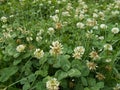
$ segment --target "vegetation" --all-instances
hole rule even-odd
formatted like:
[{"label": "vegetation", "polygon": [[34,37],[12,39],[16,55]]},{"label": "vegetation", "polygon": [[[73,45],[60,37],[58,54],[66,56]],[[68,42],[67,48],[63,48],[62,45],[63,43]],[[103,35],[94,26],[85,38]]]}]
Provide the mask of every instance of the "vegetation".
[{"label": "vegetation", "polygon": [[0,0],[0,90],[120,90],[120,21],[120,0]]}]

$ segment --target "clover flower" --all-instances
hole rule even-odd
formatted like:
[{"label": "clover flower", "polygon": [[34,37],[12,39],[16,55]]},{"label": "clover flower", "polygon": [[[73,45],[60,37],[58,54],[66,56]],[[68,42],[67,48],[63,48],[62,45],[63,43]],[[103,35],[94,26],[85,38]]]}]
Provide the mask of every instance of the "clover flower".
[{"label": "clover flower", "polygon": [[50,16],[54,22],[58,22],[59,20],[59,19],[58,15],[53,15],[55,16]]},{"label": "clover flower", "polygon": [[112,28],[111,32],[112,30],[112,33],[116,34],[119,33],[120,29],[119,31],[119,28],[115,27],[116,28]]},{"label": "clover flower", "polygon": [[59,86],[60,82],[58,82],[56,78],[52,78],[52,79],[46,82],[46,88],[49,90],[59,90]]},{"label": "clover flower", "polygon": [[1,16],[1,21],[5,23],[6,21],[7,23],[7,17],[3,16],[2,18]]},{"label": "clover flower", "polygon": [[36,57],[38,59],[42,58],[44,55],[44,54],[43,50],[37,49],[36,49],[34,53],[34,57]]},{"label": "clover flower", "polygon": [[86,25],[89,26],[95,26],[97,23],[98,22],[94,19],[92,19],[88,18],[86,22]]},{"label": "clover flower", "polygon": [[63,46],[61,45],[62,44],[57,41],[53,41],[55,42],[52,42],[52,46],[50,46],[51,50],[50,48],[50,54],[53,55],[58,55],[64,53],[62,52]]},{"label": "clover flower", "polygon": [[106,77],[102,74],[101,73],[97,73],[96,78],[100,80],[106,79],[104,78]]},{"label": "clover flower", "polygon": [[115,90],[120,90],[120,84],[118,84],[112,89]]},{"label": "clover flower", "polygon": [[83,23],[79,22],[76,24],[77,28],[84,29],[84,25],[85,26]]},{"label": "clover flower", "polygon": [[91,57],[94,61],[95,60],[100,58],[97,52],[96,51],[92,51],[89,55],[90,55],[90,59]]},{"label": "clover flower", "polygon": [[91,70],[96,70],[97,66],[98,67],[96,63],[88,61],[87,62],[87,67]]},{"label": "clover flower", "polygon": [[64,11],[63,13],[62,11],[62,16],[70,16],[70,13],[68,11]]},{"label": "clover flower", "polygon": [[105,24],[101,24],[100,27],[102,29],[107,29],[107,25]]},{"label": "clover flower", "polygon": [[106,50],[112,51],[113,50],[112,45],[108,44],[105,44],[104,47],[105,51]]},{"label": "clover flower", "polygon": [[48,32],[46,32],[50,35],[54,34],[55,31],[54,28],[50,27],[49,29],[48,27]]},{"label": "clover flower", "polygon": [[83,55],[85,51],[85,48],[83,46],[79,46],[74,49],[73,57],[76,59],[81,59],[81,58]]},{"label": "clover flower", "polygon": [[18,45],[16,49],[18,52],[23,52],[24,51],[26,46],[22,44],[20,45]]}]

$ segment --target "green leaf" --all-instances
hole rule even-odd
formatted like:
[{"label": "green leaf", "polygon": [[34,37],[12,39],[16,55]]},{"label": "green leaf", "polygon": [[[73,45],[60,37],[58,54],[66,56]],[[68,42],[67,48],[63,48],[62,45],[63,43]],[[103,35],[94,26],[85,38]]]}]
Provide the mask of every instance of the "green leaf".
[{"label": "green leaf", "polygon": [[81,71],[81,76],[88,76],[90,72],[90,71],[87,67],[83,67]]},{"label": "green leaf", "polygon": [[98,87],[94,86],[95,87],[91,87],[90,90],[100,90]]},{"label": "green leaf", "polygon": [[30,89],[30,85],[27,81],[23,86],[23,90],[27,90]]},{"label": "green leaf", "polygon": [[84,67],[82,63],[78,60],[73,60],[71,64],[72,66],[72,68],[76,68],[80,70]]},{"label": "green leaf", "polygon": [[53,65],[54,68],[60,68],[61,66],[61,60],[59,58],[58,61],[57,59]]},{"label": "green leaf", "polygon": [[23,60],[20,59],[18,60],[14,60],[13,65],[17,65]]},{"label": "green leaf", "polygon": [[68,75],[71,77],[77,77],[81,76],[81,72],[77,69],[71,69],[68,71]]},{"label": "green leaf", "polygon": [[55,73],[55,77],[59,78],[57,79],[60,80],[65,78],[69,75],[67,73],[61,70],[59,70]]},{"label": "green leaf", "polygon": [[44,83],[40,81],[40,82],[37,83],[35,87],[35,90],[47,90]]},{"label": "green leaf", "polygon": [[104,87],[104,82],[98,82],[96,85],[96,87],[100,88],[100,89]]},{"label": "green leaf", "polygon": [[20,54],[21,53],[16,53],[12,56],[15,58],[17,58]]},{"label": "green leaf", "polygon": [[10,67],[2,69],[0,71],[0,81],[3,82],[7,81],[8,79],[18,71],[18,68],[16,67]]},{"label": "green leaf", "polygon": [[85,88],[83,89],[85,90],[91,90],[87,87]]},{"label": "green leaf", "polygon": [[40,75],[44,77],[48,75],[49,64],[48,66],[47,62],[45,65],[44,63],[44,66],[40,69],[35,72],[36,75]]},{"label": "green leaf", "polygon": [[96,80],[93,78],[88,78],[88,82],[89,86],[95,86],[96,84]]},{"label": "green leaf", "polygon": [[35,78],[35,74],[32,74],[27,77],[29,82],[30,82],[34,81],[36,77]]},{"label": "green leaf", "polygon": [[62,55],[59,57],[60,61],[61,67],[64,71],[68,71],[70,69],[71,65],[71,64],[68,59],[69,59],[70,56],[68,55]]},{"label": "green leaf", "polygon": [[89,86],[88,85],[87,81],[85,77],[81,77],[82,84],[85,86]]}]

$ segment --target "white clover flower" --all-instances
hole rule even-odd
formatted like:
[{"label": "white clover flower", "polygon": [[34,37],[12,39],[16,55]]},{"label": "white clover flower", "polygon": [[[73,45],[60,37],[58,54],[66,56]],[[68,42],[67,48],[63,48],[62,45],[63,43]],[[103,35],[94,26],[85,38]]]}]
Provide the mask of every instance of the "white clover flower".
[{"label": "white clover flower", "polygon": [[82,20],[86,17],[85,16],[84,14],[80,14],[79,17],[80,20]]},{"label": "white clover flower", "polygon": [[117,10],[115,11],[113,11],[111,12],[113,16],[118,15],[119,15],[120,12]]},{"label": "white clover flower", "polygon": [[88,18],[86,22],[86,25],[89,26],[95,26],[97,23],[98,22],[94,19],[92,19]]},{"label": "white clover flower", "polygon": [[116,28],[112,28],[111,32],[112,30],[112,33],[116,34],[119,33],[120,29],[119,31],[119,28],[115,27]]},{"label": "white clover flower", "polygon": [[104,40],[104,36],[99,36],[101,37],[97,37],[99,38],[97,39]]},{"label": "white clover flower", "polygon": [[107,29],[107,25],[105,24],[101,24],[100,27],[102,29]]},{"label": "white clover flower", "polygon": [[94,13],[93,14],[93,18],[97,18],[98,16],[98,14]]},{"label": "white clover flower", "polygon": [[51,4],[52,2],[53,1],[49,0],[48,3]]},{"label": "white clover flower", "polygon": [[8,16],[11,18],[15,16],[13,15]]},{"label": "white clover flower", "polygon": [[84,29],[84,25],[85,26],[83,23],[79,22],[76,24],[77,28]]},{"label": "white clover flower", "polygon": [[93,29],[98,30],[98,26],[94,26]]},{"label": "white clover flower", "polygon": [[43,50],[37,49],[36,49],[34,53],[34,57],[36,57],[38,59],[42,58],[44,55],[44,54]]},{"label": "white clover flower", "polygon": [[3,33],[4,37],[8,39],[9,38],[11,38],[11,34],[7,32],[5,32]]},{"label": "white clover flower", "polygon": [[50,27],[49,29],[48,27],[48,32],[46,32],[50,35],[54,34],[55,31],[54,28]]},{"label": "white clover flower", "polygon": [[59,13],[59,12],[58,8],[56,11],[55,9],[55,13]]},{"label": "white clover flower", "polygon": [[81,59],[81,58],[83,55],[85,51],[85,48],[83,46],[79,46],[74,49],[73,57],[76,59]]},{"label": "white clover flower", "polygon": [[52,46],[50,46],[51,50],[50,48],[50,54],[53,55],[58,55],[64,53],[62,52],[63,46],[61,45],[62,44],[57,41],[53,41],[55,42],[52,42]]},{"label": "white clover flower", "polygon": [[18,45],[16,49],[18,53],[19,52],[23,52],[24,51],[26,46],[22,44],[20,45]]},{"label": "white clover flower", "polygon": [[93,31],[88,31],[86,34],[87,39],[88,38],[92,38],[94,34],[93,35]]},{"label": "white clover flower", "polygon": [[107,63],[111,62],[112,60],[109,58],[105,60]]},{"label": "white clover flower", "polygon": [[104,12],[101,12],[101,10],[98,14],[101,20],[106,20],[104,19],[105,17],[105,16]]},{"label": "white clover flower", "polygon": [[36,39],[37,43],[38,42],[42,40],[42,37],[41,36],[37,36]]},{"label": "white clover flower", "polygon": [[50,16],[54,22],[59,22],[59,18],[57,14],[53,16]]},{"label": "white clover flower", "polygon": [[72,9],[73,9],[72,4],[70,3],[68,3],[66,8],[68,11]]},{"label": "white clover flower", "polygon": [[59,80],[58,82],[56,78],[52,78],[52,79],[46,82],[46,88],[49,90],[59,90],[60,81],[59,83]]},{"label": "white clover flower", "polygon": [[3,16],[2,18],[1,16],[1,21],[5,23],[6,21],[7,23],[7,17]]},{"label": "white clover flower", "polygon": [[120,90],[120,84],[118,84],[112,89],[115,90]]},{"label": "white clover flower", "polygon": [[104,47],[105,51],[106,50],[112,51],[113,50],[112,45],[108,44],[105,44]]},{"label": "white clover flower", "polygon": [[62,16],[70,16],[70,13],[67,11],[63,12],[62,11]]},{"label": "white clover flower", "polygon": [[31,37],[26,37],[26,39],[28,42],[33,40],[33,38]]}]

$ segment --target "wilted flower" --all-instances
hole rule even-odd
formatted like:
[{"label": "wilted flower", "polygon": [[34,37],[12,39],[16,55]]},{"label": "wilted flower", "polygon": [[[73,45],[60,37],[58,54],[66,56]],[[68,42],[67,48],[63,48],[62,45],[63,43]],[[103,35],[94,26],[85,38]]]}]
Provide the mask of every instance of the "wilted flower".
[{"label": "wilted flower", "polygon": [[74,49],[73,57],[76,59],[81,59],[81,58],[85,51],[85,48],[83,46],[79,46]]},{"label": "wilted flower", "polygon": [[116,28],[112,28],[111,32],[112,30],[112,33],[116,34],[119,33],[120,29],[119,31],[119,28],[115,27]]},{"label": "wilted flower", "polygon": [[87,60],[87,65],[90,70],[96,70],[97,66],[98,67],[96,63],[88,61]]},{"label": "wilted flower", "polygon": [[20,45],[18,45],[16,49],[18,52],[23,52],[26,46],[22,44]]},{"label": "wilted flower", "polygon": [[106,77],[102,74],[101,73],[97,73],[96,78],[100,80],[106,79],[104,78]]},{"label": "wilted flower", "polygon": [[2,18],[1,16],[1,21],[5,23],[6,21],[7,23],[7,17],[3,16]]},{"label": "wilted flower", "polygon": [[59,21],[57,24],[56,22],[55,28],[57,29],[61,29],[62,27],[62,25]]},{"label": "wilted flower", "polygon": [[113,50],[112,45],[108,44],[105,44],[104,47],[105,51],[106,50],[112,51]]},{"label": "wilted flower", "polygon": [[59,41],[54,41],[53,43],[52,41],[52,46],[49,47],[51,48],[50,53],[52,55],[56,55],[64,53],[62,51],[63,47],[62,47],[61,43],[57,42]]},{"label": "wilted flower", "polygon": [[52,78],[52,79],[46,82],[46,88],[49,90],[59,90],[59,86],[60,82],[58,82],[56,78]]},{"label": "wilted flower", "polygon": [[44,54],[43,50],[37,49],[36,49],[34,53],[34,57],[36,57],[38,59],[42,58],[44,55]]},{"label": "wilted flower", "polygon": [[96,51],[92,51],[89,55],[90,55],[90,59],[91,57],[94,61],[95,60],[100,58],[97,52]]}]

